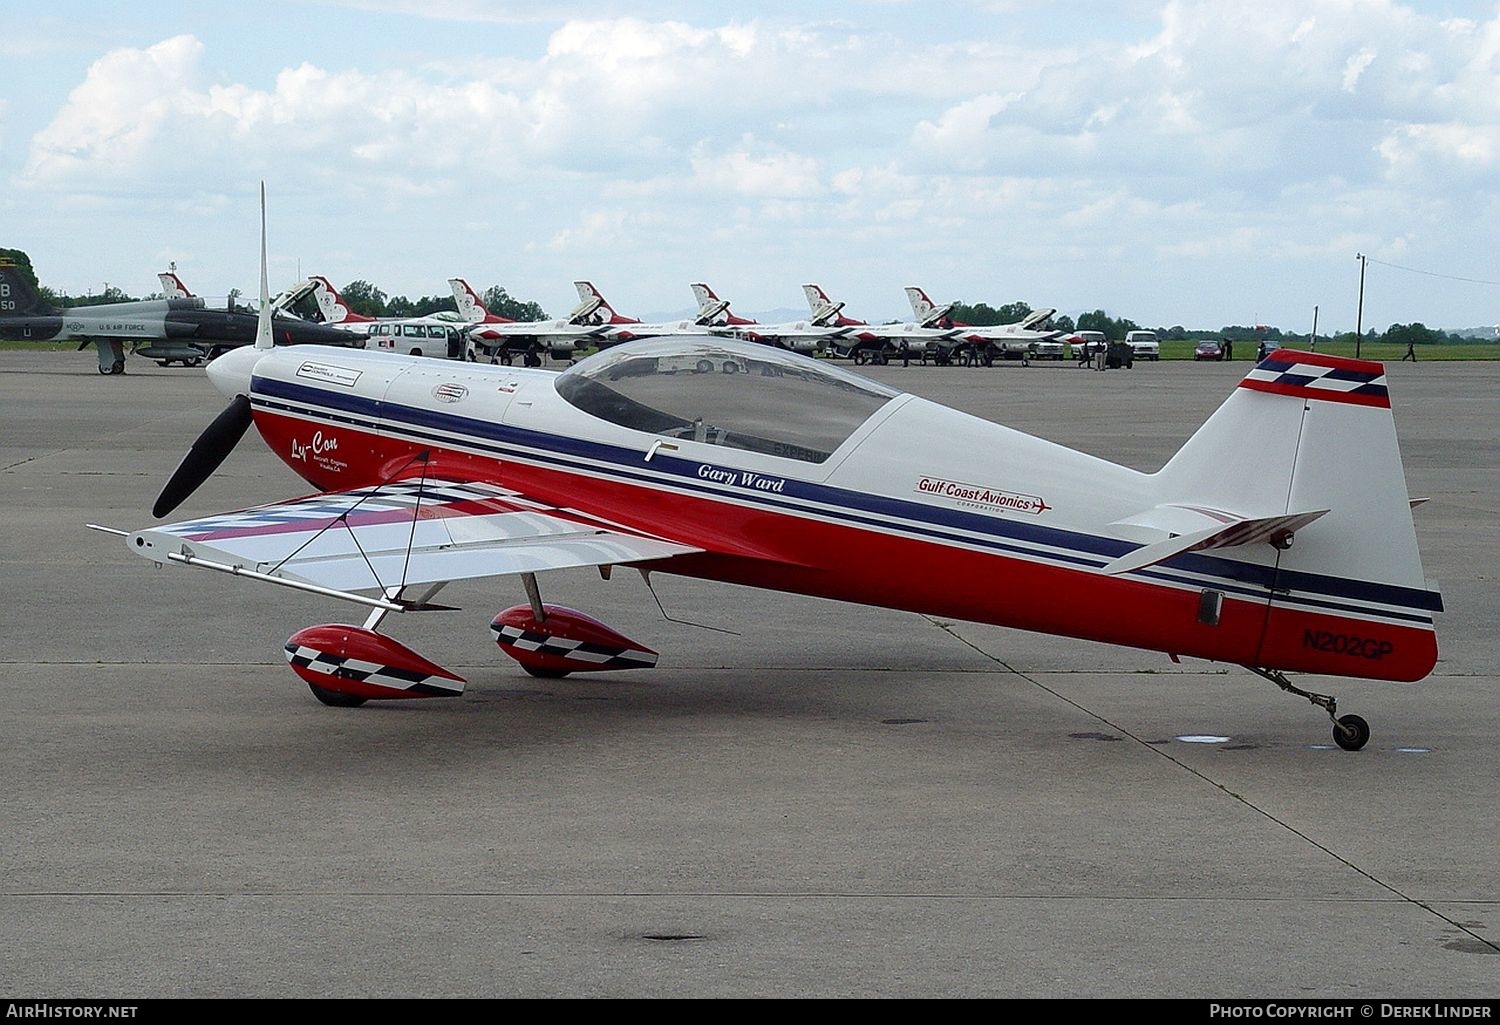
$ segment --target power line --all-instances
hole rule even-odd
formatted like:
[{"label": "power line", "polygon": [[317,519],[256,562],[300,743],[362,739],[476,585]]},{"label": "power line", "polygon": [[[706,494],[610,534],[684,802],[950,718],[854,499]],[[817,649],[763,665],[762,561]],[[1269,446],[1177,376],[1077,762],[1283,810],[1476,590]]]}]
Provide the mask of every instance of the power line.
[{"label": "power line", "polygon": [[1427,276],[1462,282],[1496,286],[1500,286],[1500,281],[1470,278],[1439,273],[1417,269],[1382,261],[1372,257],[1365,257],[1370,262],[1396,269]]}]

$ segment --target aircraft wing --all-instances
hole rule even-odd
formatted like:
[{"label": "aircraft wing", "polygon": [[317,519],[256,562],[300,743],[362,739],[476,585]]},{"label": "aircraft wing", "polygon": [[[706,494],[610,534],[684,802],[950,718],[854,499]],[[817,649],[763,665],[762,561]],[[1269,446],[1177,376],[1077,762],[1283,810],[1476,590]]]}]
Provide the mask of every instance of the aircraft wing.
[{"label": "aircraft wing", "polygon": [[159,563],[175,562],[305,584],[341,593],[560,569],[658,560],[701,550],[535,501],[490,483],[406,479],[384,485],[328,493],[129,533],[128,548]]}]

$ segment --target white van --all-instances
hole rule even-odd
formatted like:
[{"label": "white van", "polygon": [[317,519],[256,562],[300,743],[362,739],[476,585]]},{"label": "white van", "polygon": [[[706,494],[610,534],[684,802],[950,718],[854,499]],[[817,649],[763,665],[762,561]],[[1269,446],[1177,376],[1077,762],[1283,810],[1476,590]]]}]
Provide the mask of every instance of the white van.
[{"label": "white van", "polygon": [[1159,341],[1155,332],[1144,330],[1128,331],[1125,337],[1126,344],[1130,345],[1135,359],[1155,361],[1159,361]]},{"label": "white van", "polygon": [[389,352],[420,356],[448,357],[451,351],[450,340],[456,342],[459,337],[458,328],[445,325],[426,323],[381,322],[371,325],[366,347]]}]

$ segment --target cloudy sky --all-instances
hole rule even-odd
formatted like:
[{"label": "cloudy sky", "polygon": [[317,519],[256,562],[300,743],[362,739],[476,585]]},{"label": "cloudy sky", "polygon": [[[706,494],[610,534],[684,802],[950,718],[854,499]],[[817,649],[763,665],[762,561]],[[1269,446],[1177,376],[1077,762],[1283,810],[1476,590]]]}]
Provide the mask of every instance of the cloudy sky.
[{"label": "cloudy sky", "polygon": [[763,3],[577,0],[260,0],[256,3],[7,0],[0,9],[0,245],[27,250],[44,284],[75,294],[111,284],[142,295],[170,260],[198,293],[256,288],[257,182],[268,182],[273,286],[305,273],[372,281],[391,294],[439,294],[455,274],[565,312],[575,278],[591,278],[622,313],[641,315],[690,307],[689,282],[705,279],[741,313],[801,307],[801,283],[818,282],[865,320],[908,317],[902,286],[919,283],[936,299],[1104,310],[1153,326],[1267,323],[1305,332],[1318,305],[1320,331],[1354,328],[1360,251],[1370,256],[1364,326],[1414,321],[1453,328],[1500,322],[1500,0],[1120,0],[778,1]]}]

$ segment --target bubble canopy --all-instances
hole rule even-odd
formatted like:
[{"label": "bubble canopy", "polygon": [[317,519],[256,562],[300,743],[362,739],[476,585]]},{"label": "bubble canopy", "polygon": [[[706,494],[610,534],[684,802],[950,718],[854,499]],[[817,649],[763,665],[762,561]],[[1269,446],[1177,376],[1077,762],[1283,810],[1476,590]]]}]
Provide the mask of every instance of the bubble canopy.
[{"label": "bubble canopy", "polygon": [[682,439],[820,464],[867,419],[900,392],[815,359],[765,345],[728,339],[647,339],[614,347],[587,358],[556,377],[555,388],[566,401],[584,412],[623,427],[663,437]]}]

